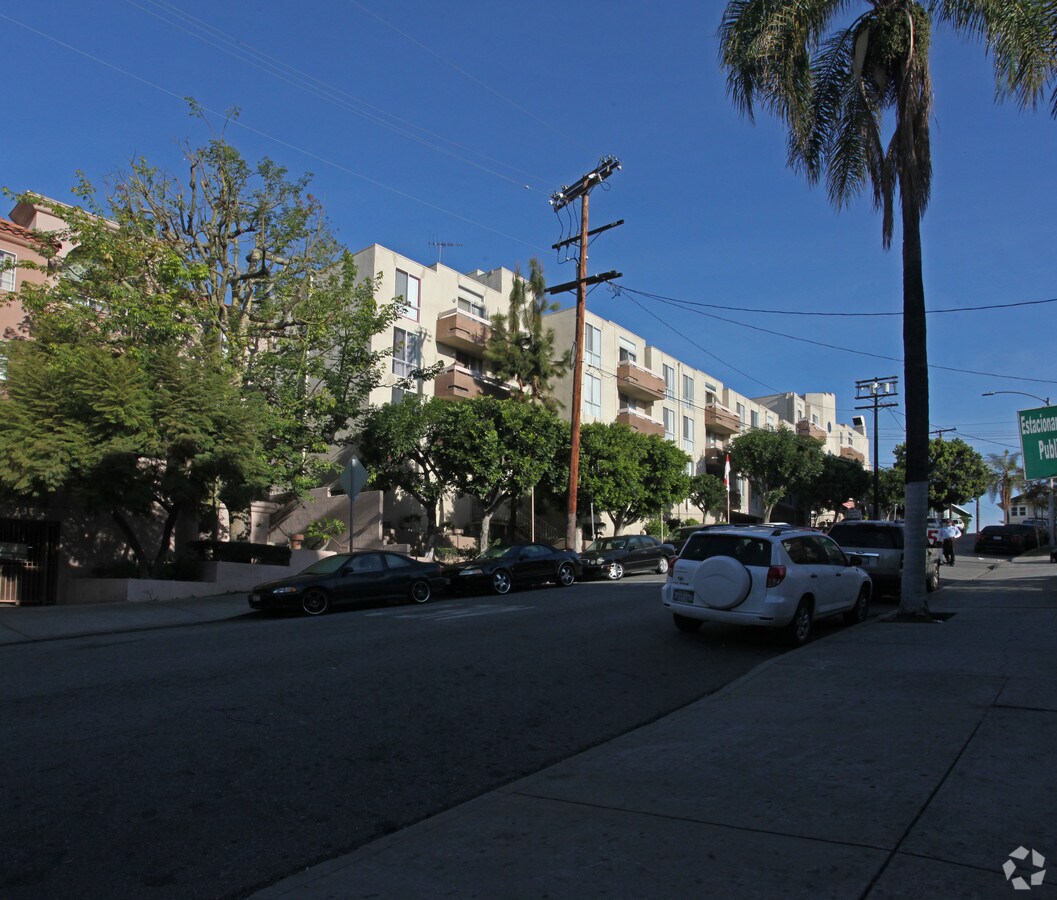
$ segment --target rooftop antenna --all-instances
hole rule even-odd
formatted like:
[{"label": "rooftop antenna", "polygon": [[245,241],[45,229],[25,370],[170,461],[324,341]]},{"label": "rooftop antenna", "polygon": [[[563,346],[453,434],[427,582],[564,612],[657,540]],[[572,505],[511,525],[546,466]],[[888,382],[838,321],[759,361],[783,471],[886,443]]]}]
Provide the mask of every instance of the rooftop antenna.
[{"label": "rooftop antenna", "polygon": [[434,246],[438,248],[438,262],[442,262],[443,258],[443,249],[446,247],[460,247],[464,245],[461,243],[438,241],[429,241],[429,246]]}]

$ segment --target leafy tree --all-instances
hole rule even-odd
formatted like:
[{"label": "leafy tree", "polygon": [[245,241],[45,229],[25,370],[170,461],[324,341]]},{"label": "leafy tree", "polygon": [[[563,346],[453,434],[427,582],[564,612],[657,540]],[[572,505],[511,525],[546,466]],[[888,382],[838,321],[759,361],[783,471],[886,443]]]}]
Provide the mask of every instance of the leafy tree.
[{"label": "leafy tree", "polygon": [[1023,472],[1020,462],[1020,454],[1004,450],[1002,454],[989,453],[986,458],[986,465],[989,469],[986,485],[989,498],[993,501],[997,498],[1004,513],[1004,522],[1008,525],[1012,497],[1024,483]]},{"label": "leafy tree", "polygon": [[552,394],[552,381],[563,376],[571,366],[571,350],[556,356],[553,329],[544,328],[544,315],[559,308],[560,303],[548,301],[542,267],[537,258],[530,259],[530,275],[528,281],[522,278],[520,268],[516,268],[514,282],[509,298],[509,308],[506,314],[496,314],[492,319],[492,333],[485,347],[485,360],[494,374],[505,381],[513,381],[517,386],[512,395],[520,399],[530,399],[554,410],[561,405]]},{"label": "leafy tree", "polygon": [[722,478],[708,473],[701,473],[690,478],[688,499],[705,513],[714,515],[718,519],[726,521],[728,494]]},{"label": "leafy tree", "polygon": [[895,517],[901,514],[905,491],[905,479],[903,469],[894,467],[881,469],[879,475],[879,506],[884,517]]},{"label": "leafy tree", "polygon": [[[372,338],[386,331],[399,315],[396,305],[375,302],[376,279],[360,279],[350,254],[335,239],[318,200],[308,191],[309,175],[291,181],[285,169],[267,158],[252,166],[223,137],[214,135],[203,147],[184,146],[188,170],[184,181],[137,158],[101,201],[87,180],[77,190],[97,219],[75,215],[67,237],[89,251],[66,267],[67,280],[75,281],[86,254],[92,266],[112,268],[116,288],[99,302],[111,309],[128,275],[136,309],[152,316],[171,316],[195,341],[225,357],[245,391],[258,393],[272,409],[274,426],[265,437],[275,485],[300,492],[316,485],[330,466],[328,452],[363,409],[369,392],[382,381],[381,363],[392,349],[372,350]],[[128,268],[139,258],[94,251],[126,239],[152,245],[151,264],[142,274]],[[179,284],[180,292],[160,293],[167,284]],[[65,206],[55,212],[69,219]],[[100,221],[106,216],[117,228]]]},{"label": "leafy tree", "polygon": [[821,474],[824,454],[817,440],[797,435],[788,428],[781,427],[777,429],[752,429],[734,437],[728,445],[732,470],[746,477],[759,496],[764,507],[764,520],[769,521],[775,506],[788,495],[794,495],[805,485],[810,483]]},{"label": "leafy tree", "polygon": [[433,461],[440,480],[480,502],[483,508],[480,544],[482,550],[488,546],[492,518],[503,503],[526,493],[541,480],[553,480],[561,476],[561,453],[568,450],[568,427],[551,411],[533,404],[484,396],[445,404],[439,414],[434,433]]},{"label": "leafy tree", "polygon": [[581,429],[579,505],[583,509],[593,502],[595,508],[610,516],[614,524],[614,533],[618,533],[629,523],[667,509],[686,498],[690,489],[690,480],[686,471],[690,458],[675,445],[656,435],[643,435],[620,423],[589,423]]},{"label": "leafy tree", "polygon": [[[908,527],[924,533],[927,513],[929,408],[926,329],[920,225],[931,191],[931,158],[929,132],[932,104],[929,52],[933,19],[950,22],[957,30],[982,36],[993,59],[999,95],[1012,94],[1023,104],[1033,105],[1054,75],[1057,44],[1054,39],[1055,4],[1036,0],[932,0],[927,8],[914,0],[870,0],[861,14],[845,25],[849,3],[843,0],[729,0],[720,27],[721,57],[733,101],[751,118],[759,101],[789,127],[788,162],[813,184],[825,178],[831,202],[841,208],[868,185],[876,208],[882,211],[882,242],[887,249],[893,237],[895,196],[898,191],[902,231],[904,356],[907,424],[906,508]],[[923,614],[926,609],[924,582],[914,574],[923,569],[925,548],[914,542],[908,547],[900,609],[905,614]],[[895,118],[886,147],[882,133],[886,111]]]},{"label": "leafy tree", "polygon": [[451,401],[434,398],[423,400],[415,395],[408,395],[400,402],[373,408],[366,414],[358,438],[359,458],[371,475],[371,486],[384,491],[401,489],[421,505],[427,515],[427,544],[431,545],[438,529],[438,505],[449,489],[450,481],[440,472],[437,456],[442,424]]},{"label": "leafy tree", "polygon": [[[983,493],[988,487],[988,469],[983,457],[962,439],[945,440],[937,438],[930,441],[929,448],[930,479],[929,488],[929,508],[943,512],[953,505],[962,505]],[[900,444],[894,449],[895,467],[899,472],[905,472],[906,444]]]},{"label": "leafy tree", "polygon": [[[203,517],[219,502],[233,508],[243,508],[254,498],[266,495],[270,473],[259,439],[270,418],[264,405],[241,396],[222,362],[207,355],[178,354],[173,348],[117,353],[89,337],[65,342],[49,340],[13,341],[8,348],[7,392],[0,397],[0,485],[14,495],[36,500],[64,491],[91,511],[108,514],[126,543],[143,577],[156,572],[167,556],[175,524],[182,513]],[[160,510],[164,519],[155,546],[147,546],[150,523]]]},{"label": "leafy tree", "polygon": [[872,484],[872,474],[866,471],[861,462],[834,455],[824,454],[818,476],[803,485],[797,492],[798,500],[813,508],[838,512],[843,502],[851,498],[862,498],[870,495]]}]

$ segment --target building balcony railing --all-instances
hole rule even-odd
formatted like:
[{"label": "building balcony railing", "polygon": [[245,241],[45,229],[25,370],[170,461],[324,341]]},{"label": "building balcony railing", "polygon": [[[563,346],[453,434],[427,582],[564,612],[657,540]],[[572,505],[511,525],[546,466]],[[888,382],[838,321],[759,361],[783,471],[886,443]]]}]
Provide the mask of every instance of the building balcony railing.
[{"label": "building balcony railing", "polygon": [[442,343],[478,357],[483,357],[486,342],[491,334],[491,326],[488,321],[469,314],[457,309],[450,309],[438,314],[436,326],[436,342]]},{"label": "building balcony railing", "polygon": [[638,433],[653,434],[663,437],[665,432],[663,424],[648,416],[636,410],[625,407],[619,410],[617,416],[617,422],[628,426]]},{"label": "building balcony railing", "polygon": [[618,363],[617,374],[618,390],[630,397],[652,401],[665,398],[665,386],[663,378],[650,370],[630,361],[625,360]]},{"label": "building balcony railing", "polygon": [[811,422],[807,419],[803,419],[796,423],[796,433],[801,436],[812,438],[821,442],[827,441],[827,433],[825,429]]},{"label": "building balcony railing", "polygon": [[839,451],[839,456],[851,460],[856,461],[865,465],[865,455],[860,451],[850,446],[842,446]]},{"label": "building balcony railing", "polygon": [[717,403],[711,403],[705,406],[705,423],[707,431],[720,435],[728,435],[740,433],[741,428],[740,418],[736,413]]},{"label": "building balcony railing", "polygon": [[436,397],[444,399],[469,399],[479,396],[484,393],[484,379],[482,375],[460,365],[451,365],[439,372],[434,380],[434,393]]}]

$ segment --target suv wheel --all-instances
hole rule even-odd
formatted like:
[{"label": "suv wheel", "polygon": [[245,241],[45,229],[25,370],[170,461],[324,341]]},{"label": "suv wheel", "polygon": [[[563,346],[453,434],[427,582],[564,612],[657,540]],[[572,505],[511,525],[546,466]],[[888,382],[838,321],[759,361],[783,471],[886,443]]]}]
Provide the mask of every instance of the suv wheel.
[{"label": "suv wheel", "polygon": [[801,646],[806,643],[810,635],[812,620],[812,614],[810,604],[802,599],[791,621],[786,627],[786,635],[789,642],[794,646]]},{"label": "suv wheel", "polygon": [[870,598],[868,588],[864,585],[860,590],[859,594],[854,606],[843,614],[845,624],[850,625],[861,623],[867,619],[869,612]]}]

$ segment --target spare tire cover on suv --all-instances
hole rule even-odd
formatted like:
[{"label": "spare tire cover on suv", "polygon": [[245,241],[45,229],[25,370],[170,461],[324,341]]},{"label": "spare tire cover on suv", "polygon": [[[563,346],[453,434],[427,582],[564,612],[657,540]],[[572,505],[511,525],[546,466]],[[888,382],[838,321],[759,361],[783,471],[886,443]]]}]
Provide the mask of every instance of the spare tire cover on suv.
[{"label": "spare tire cover on suv", "polygon": [[745,600],[751,588],[751,573],[740,561],[728,556],[713,556],[701,562],[692,576],[692,584],[696,598],[711,608],[724,610],[733,608]]}]

